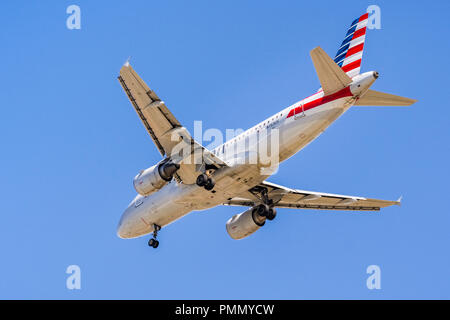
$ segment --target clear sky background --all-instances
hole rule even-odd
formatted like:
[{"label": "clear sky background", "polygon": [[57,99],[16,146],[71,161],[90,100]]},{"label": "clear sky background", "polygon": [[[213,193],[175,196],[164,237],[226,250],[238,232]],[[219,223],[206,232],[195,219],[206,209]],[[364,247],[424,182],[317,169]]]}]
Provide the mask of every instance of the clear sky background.
[{"label": "clear sky background", "polygon": [[[449,1],[430,1],[425,4],[413,1],[213,1],[3,1],[0,6],[1,71],[0,164],[1,226],[0,237],[0,298],[115,299],[287,299],[338,298],[343,299],[450,298],[449,171],[449,39]],[[202,120],[205,128],[247,128],[316,91],[319,85],[308,51],[319,45],[333,57],[349,26],[372,3],[381,6],[381,30],[368,30],[361,71],[378,70],[381,76],[372,88],[420,100],[411,108],[354,107],[309,146],[283,164],[270,181],[294,188],[395,200],[403,194],[403,206],[387,208],[379,213],[354,213],[281,209],[276,219],[245,240],[233,241],[224,230],[226,221],[244,208],[219,207],[203,212],[195,212],[166,227],[160,234],[161,245],[157,250],[147,247],[148,236],[126,241],[115,236],[120,214],[135,195],[131,180],[139,171],[160,161],[159,154],[115,77],[129,55],[136,70],[191,132],[194,120]],[[66,290],[66,267],[73,264],[82,267],[82,290]],[[73,3],[81,7],[81,30],[66,29],[66,8]],[[381,290],[366,289],[366,268],[373,263],[381,268]]]}]

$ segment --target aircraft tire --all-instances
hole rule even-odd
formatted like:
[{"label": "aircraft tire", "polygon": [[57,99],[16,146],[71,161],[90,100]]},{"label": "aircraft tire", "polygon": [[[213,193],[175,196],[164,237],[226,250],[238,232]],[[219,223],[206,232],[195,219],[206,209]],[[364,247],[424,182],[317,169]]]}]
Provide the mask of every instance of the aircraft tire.
[{"label": "aircraft tire", "polygon": [[208,178],[205,185],[204,184],[205,189],[209,191],[213,189],[215,185],[215,183],[213,179],[212,178]]},{"label": "aircraft tire", "polygon": [[270,208],[267,216],[267,219],[270,220],[270,221],[275,219],[277,213],[275,209],[274,208]]},{"label": "aircraft tire", "polygon": [[263,217],[267,217],[267,216],[269,212],[269,207],[265,204],[260,204],[257,208],[257,214]]},{"label": "aircraft tire", "polygon": [[206,174],[200,174],[197,178],[196,180],[196,184],[201,187],[205,186],[208,180],[208,178]]}]

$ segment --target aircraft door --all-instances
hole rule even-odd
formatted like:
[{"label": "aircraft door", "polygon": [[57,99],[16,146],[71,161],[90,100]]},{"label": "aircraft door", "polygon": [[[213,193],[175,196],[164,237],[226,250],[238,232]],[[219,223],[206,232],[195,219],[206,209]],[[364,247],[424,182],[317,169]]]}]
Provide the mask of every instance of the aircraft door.
[{"label": "aircraft door", "polygon": [[297,119],[304,117],[305,117],[304,107],[303,102],[301,105],[295,108],[295,114],[294,118]]}]

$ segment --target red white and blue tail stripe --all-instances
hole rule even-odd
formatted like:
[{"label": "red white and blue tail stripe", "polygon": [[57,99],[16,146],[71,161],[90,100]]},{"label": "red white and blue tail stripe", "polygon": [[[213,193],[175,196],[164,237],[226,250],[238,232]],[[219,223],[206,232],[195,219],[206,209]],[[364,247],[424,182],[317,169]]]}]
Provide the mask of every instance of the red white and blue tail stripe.
[{"label": "red white and blue tail stripe", "polygon": [[355,76],[360,73],[360,68],[361,64],[366,32],[366,28],[368,19],[368,13],[365,14],[353,21],[347,33],[345,38],[340,47],[336,55],[334,60],[347,74],[351,78]]}]

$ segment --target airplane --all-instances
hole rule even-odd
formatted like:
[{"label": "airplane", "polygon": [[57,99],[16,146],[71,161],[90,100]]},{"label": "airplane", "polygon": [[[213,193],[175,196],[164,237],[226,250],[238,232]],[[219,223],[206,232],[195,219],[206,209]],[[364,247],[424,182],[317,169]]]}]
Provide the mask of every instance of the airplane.
[{"label": "airplane", "polygon": [[[245,211],[235,215],[226,222],[226,229],[231,239],[242,239],[249,236],[277,216],[276,208],[328,210],[375,211],[394,205],[400,205],[401,199],[394,201],[293,189],[267,181],[279,164],[296,154],[317,137],[352,106],[410,106],[415,100],[369,89],[380,75],[375,71],[360,73],[368,16],[367,12],[352,22],[334,59],[328,56],[322,48],[317,47],[309,52],[321,86],[316,93],[282,110],[214,149],[209,150],[196,141],[156,94],[138,75],[127,61],[121,69],[118,79],[134,108],[163,158],[160,162],[149,168],[141,171],[133,180],[137,195],[122,214],[117,230],[118,237],[125,239],[134,238],[153,233],[147,244],[156,249],[159,245],[157,235],[162,228],[191,212],[209,209],[221,205],[246,207]],[[267,146],[278,146],[276,157],[268,159],[261,152],[263,144]]]}]

